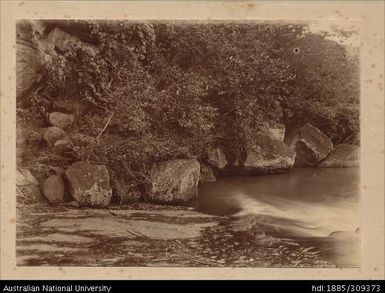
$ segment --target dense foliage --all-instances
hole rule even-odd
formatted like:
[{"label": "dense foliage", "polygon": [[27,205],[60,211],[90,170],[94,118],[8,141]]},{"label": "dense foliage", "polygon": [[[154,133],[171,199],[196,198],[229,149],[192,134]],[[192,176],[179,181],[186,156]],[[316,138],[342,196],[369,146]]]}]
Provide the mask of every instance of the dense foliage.
[{"label": "dense foliage", "polygon": [[163,22],[77,21],[71,24],[71,29],[87,36],[88,41],[68,52],[55,54],[46,65],[48,80],[40,95],[46,97],[66,94],[83,100],[94,105],[79,115],[78,128],[81,132],[96,136],[101,132],[107,120],[110,128],[117,127],[120,135],[127,138],[114,147],[115,152],[107,152],[105,145],[99,143],[99,148],[92,150],[97,158],[105,160],[111,167],[140,172],[134,176],[140,182],[146,174],[146,158],[201,156],[205,146],[215,143],[224,145],[230,154],[239,150],[247,129],[259,127],[266,119],[284,123],[288,127],[307,122],[319,128],[337,143],[351,140],[359,131],[359,68],[357,55],[348,55],[344,46],[329,39],[327,34],[310,33],[307,24],[239,22],[235,23]]}]

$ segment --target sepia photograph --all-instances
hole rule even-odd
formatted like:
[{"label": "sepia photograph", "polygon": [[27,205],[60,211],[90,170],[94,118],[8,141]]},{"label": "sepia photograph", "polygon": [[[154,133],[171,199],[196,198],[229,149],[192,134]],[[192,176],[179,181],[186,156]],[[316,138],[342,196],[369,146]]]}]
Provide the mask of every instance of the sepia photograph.
[{"label": "sepia photograph", "polygon": [[355,21],[273,20],[181,20],[19,19],[16,25],[16,266],[188,267],[307,268],[360,268],[360,36]]},{"label": "sepia photograph", "polygon": [[0,1],[1,88],[0,93],[0,292],[51,292],[60,290],[70,292],[119,292],[126,289],[167,288],[167,283],[180,289],[189,284],[170,280],[194,280],[197,288],[255,291],[303,289],[307,292],[365,292],[380,292],[382,285],[375,280],[385,280],[384,252],[385,205],[384,186],[385,164],[384,151],[385,124],[384,103],[384,1],[375,1],[79,1]]}]

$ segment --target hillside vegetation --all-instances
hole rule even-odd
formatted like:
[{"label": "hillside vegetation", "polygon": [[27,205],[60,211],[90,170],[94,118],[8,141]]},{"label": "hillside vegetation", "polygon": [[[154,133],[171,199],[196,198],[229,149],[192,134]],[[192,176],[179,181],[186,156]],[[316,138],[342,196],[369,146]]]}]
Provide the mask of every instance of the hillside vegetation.
[{"label": "hillside vegetation", "polygon": [[174,158],[202,158],[206,147],[214,144],[223,148],[229,161],[236,159],[251,131],[261,128],[266,121],[282,123],[288,129],[308,123],[318,128],[336,144],[345,143],[358,144],[359,122],[359,62],[357,54],[348,54],[344,46],[330,39],[327,33],[311,33],[307,24],[238,22],[138,22],[116,21],[54,21],[46,20],[36,27],[29,22],[18,22],[17,41],[32,43],[43,57],[41,77],[29,90],[18,92],[18,123],[33,128],[45,127],[47,114],[58,109],[74,113],[74,123],[66,131],[79,140],[72,152],[62,157],[54,156],[48,152],[47,146],[39,145],[31,148],[25,156],[22,164],[29,166],[37,177],[44,177],[50,166],[67,166],[76,161],[83,160],[106,165],[115,185],[131,192],[140,191],[148,180],[148,175],[152,164]]}]

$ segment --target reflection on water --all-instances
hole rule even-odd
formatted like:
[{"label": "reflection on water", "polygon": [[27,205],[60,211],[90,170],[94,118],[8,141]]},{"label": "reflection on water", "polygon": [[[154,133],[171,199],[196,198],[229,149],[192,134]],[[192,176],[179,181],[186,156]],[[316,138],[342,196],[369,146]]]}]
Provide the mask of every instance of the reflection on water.
[{"label": "reflection on water", "polygon": [[282,237],[296,239],[306,245],[317,247],[323,254],[325,258],[339,266],[359,266],[359,236],[358,229],[360,225],[359,208],[359,169],[355,168],[340,169],[328,168],[294,168],[289,173],[276,175],[241,177],[226,177],[214,182],[206,183],[201,185],[197,202],[197,206],[200,211],[212,214],[231,215],[237,219],[244,217],[253,217],[254,222],[263,232]]}]

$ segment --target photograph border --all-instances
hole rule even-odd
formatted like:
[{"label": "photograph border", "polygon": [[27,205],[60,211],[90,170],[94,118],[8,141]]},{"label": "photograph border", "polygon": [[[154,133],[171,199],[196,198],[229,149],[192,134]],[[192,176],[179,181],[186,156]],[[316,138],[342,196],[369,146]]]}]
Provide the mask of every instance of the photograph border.
[{"label": "photograph border", "polygon": [[[251,1],[245,2],[213,1],[40,1],[1,1],[1,8],[1,199],[1,254],[0,279],[200,279],[384,279],[384,76],[384,1],[267,1],[261,2]],[[16,79],[15,68],[16,20],[21,19],[121,19],[138,20],[153,19],[186,20],[297,20],[354,21],[360,23],[361,52],[361,199],[361,268],[200,268],[172,267],[36,267],[16,266],[16,204],[15,185],[16,163]]]}]

